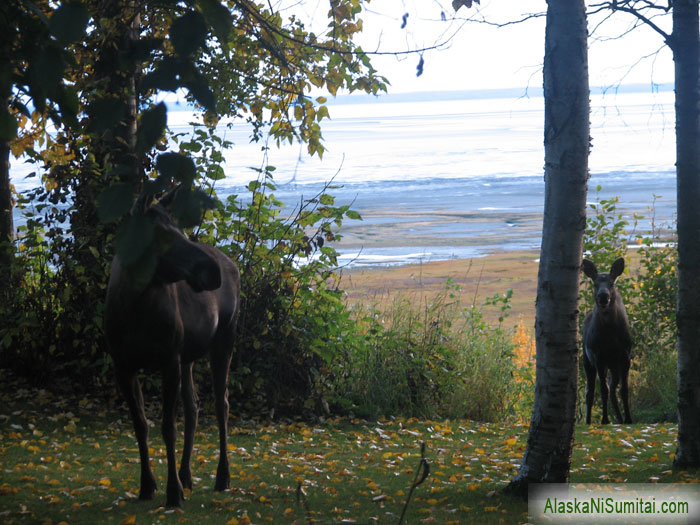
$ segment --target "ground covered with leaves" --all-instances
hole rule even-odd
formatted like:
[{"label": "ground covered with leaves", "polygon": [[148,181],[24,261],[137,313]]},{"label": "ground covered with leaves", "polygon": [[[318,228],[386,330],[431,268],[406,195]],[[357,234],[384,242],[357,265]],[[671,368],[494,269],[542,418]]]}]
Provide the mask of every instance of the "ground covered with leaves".
[{"label": "ground covered with leaves", "polygon": [[[218,457],[217,431],[210,409],[204,407],[196,438],[193,459],[194,491],[188,492],[183,510],[164,509],[166,462],[157,413],[153,410],[150,444],[159,490],[154,501],[142,502],[137,499],[139,469],[136,443],[126,409],[88,398],[69,400],[38,390],[20,389],[0,394],[0,520],[4,523],[270,523],[397,523],[421,460],[420,446],[423,441],[431,475],[415,490],[406,515],[406,523],[515,523],[527,521],[527,503],[501,495],[500,491],[516,472],[526,444],[527,424],[483,424],[472,421],[423,421],[399,418],[374,421],[334,419],[313,423],[233,421],[230,430],[232,490],[214,493],[213,484]],[[571,481],[650,482],[698,482],[697,473],[675,473],[670,469],[675,448],[676,425],[578,426]]]}]

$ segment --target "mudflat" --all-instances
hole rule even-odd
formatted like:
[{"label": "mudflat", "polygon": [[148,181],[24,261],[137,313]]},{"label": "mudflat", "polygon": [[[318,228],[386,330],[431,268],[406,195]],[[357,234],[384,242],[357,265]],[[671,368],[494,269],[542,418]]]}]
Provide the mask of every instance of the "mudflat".
[{"label": "mudflat", "polygon": [[[468,259],[453,259],[405,265],[363,268],[346,268],[341,273],[340,287],[345,291],[347,300],[351,303],[367,303],[386,306],[399,296],[407,297],[413,301],[428,301],[445,290],[450,281],[451,290],[464,306],[479,305],[495,294],[505,294],[508,289],[513,289],[510,314],[507,323],[514,324],[521,322],[528,327],[534,326],[539,250],[526,251],[506,251]],[[498,309],[491,307],[484,311],[487,319],[495,319],[498,315]]]}]

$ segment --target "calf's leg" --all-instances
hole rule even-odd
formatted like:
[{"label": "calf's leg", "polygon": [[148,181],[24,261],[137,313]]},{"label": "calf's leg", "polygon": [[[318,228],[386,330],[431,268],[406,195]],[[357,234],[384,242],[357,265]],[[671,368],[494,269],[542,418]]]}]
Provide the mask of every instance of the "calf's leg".
[{"label": "calf's leg", "polygon": [[610,396],[614,412],[618,422],[620,423],[624,422],[622,416],[618,402],[617,395],[617,389],[620,379],[618,371],[612,368],[611,371]]},{"label": "calf's leg", "polygon": [[220,454],[216,477],[215,486],[215,491],[222,491],[230,488],[230,477],[229,464],[227,450],[227,432],[229,408],[227,382],[230,364],[232,356],[232,345],[226,344],[221,344],[212,350],[210,360],[211,371],[213,380],[217,419],[219,432]]},{"label": "calf's leg", "polygon": [[145,416],[144,403],[140,384],[136,375],[133,371],[126,371],[116,365],[116,376],[118,385],[125,399],[129,409],[139,449],[141,469],[139,499],[144,500],[148,500],[153,499],[157,487],[155,479],[150,466],[148,446],[148,424]]},{"label": "calf's leg", "polygon": [[595,368],[590,362],[584,351],[583,361],[584,359],[584,368],[587,380],[585,397],[586,401],[586,424],[591,424],[591,415],[595,392],[596,372]]},{"label": "calf's leg", "polygon": [[631,424],[632,422],[629,406],[628,395],[628,388],[629,368],[630,364],[628,360],[626,365],[623,369],[621,375],[621,395],[622,399],[625,418],[624,419],[624,424]]},{"label": "calf's leg", "polygon": [[177,472],[175,447],[176,429],[176,415],[181,379],[179,356],[163,369],[163,410],[162,433],[166,448],[168,470],[166,506],[171,507],[181,507],[184,500],[184,491]]},{"label": "calf's leg", "polygon": [[598,374],[601,392],[602,408],[603,413],[602,417],[601,424],[609,424],[610,422],[608,415],[608,396],[609,392],[607,380],[607,368],[599,367],[598,370]]},{"label": "calf's leg", "polygon": [[197,426],[199,409],[197,396],[192,376],[193,362],[181,367],[181,374],[182,396],[184,412],[185,424],[184,444],[181,463],[179,471],[179,478],[184,489],[192,489],[191,461],[195,430]]}]

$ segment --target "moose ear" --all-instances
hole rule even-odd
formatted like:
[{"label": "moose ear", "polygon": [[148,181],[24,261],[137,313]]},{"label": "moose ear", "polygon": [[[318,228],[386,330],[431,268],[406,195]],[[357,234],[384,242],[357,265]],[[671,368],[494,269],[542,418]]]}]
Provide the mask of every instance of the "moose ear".
[{"label": "moose ear", "polygon": [[597,268],[593,262],[587,259],[583,259],[582,264],[582,268],[585,275],[591,279],[594,280],[597,278],[598,274]]},{"label": "moose ear", "polygon": [[215,290],[221,286],[221,272],[218,264],[212,259],[199,261],[185,277],[188,283],[195,291],[199,292],[205,290]]},{"label": "moose ear", "polygon": [[170,190],[158,200],[158,203],[167,208],[172,202],[176,196],[182,185],[179,185],[174,188]]},{"label": "moose ear", "polygon": [[147,193],[141,193],[136,200],[132,206],[130,214],[134,215],[137,214],[144,214],[150,205],[152,200],[152,195]]},{"label": "moose ear", "polygon": [[624,259],[621,257],[614,261],[611,267],[610,275],[613,280],[617,279],[623,272],[625,266]]}]

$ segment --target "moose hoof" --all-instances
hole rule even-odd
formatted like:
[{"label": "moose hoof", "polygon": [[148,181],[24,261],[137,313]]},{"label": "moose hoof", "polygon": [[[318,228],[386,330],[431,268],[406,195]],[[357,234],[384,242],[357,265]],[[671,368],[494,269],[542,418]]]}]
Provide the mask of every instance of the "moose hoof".
[{"label": "moose hoof", "polygon": [[154,498],[157,487],[154,477],[152,475],[142,478],[141,485],[139,493],[139,500],[151,500]]},{"label": "moose hoof", "polygon": [[229,489],[230,487],[230,476],[218,476],[217,474],[217,476],[214,489],[216,490],[214,491],[224,491]]},{"label": "moose hoof", "polygon": [[193,486],[191,474],[192,473],[188,471],[186,472],[182,470],[181,469],[178,476],[179,478],[183,489],[187,489],[192,490]]},{"label": "moose hoof", "polygon": [[143,491],[142,489],[139,493],[139,500],[147,501],[150,500],[154,499],[155,494],[155,490],[147,491]]},{"label": "moose hoof", "polygon": [[178,508],[182,507],[184,502],[184,492],[182,488],[177,489],[179,490],[173,490],[168,492],[167,496],[166,505],[169,508],[177,507]]}]

